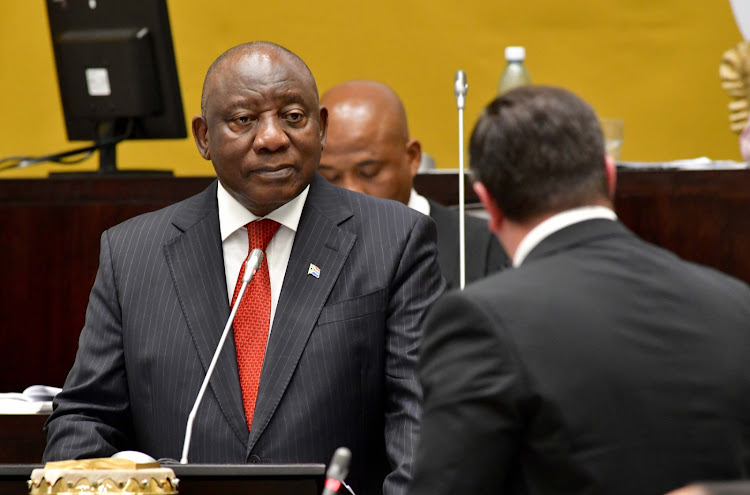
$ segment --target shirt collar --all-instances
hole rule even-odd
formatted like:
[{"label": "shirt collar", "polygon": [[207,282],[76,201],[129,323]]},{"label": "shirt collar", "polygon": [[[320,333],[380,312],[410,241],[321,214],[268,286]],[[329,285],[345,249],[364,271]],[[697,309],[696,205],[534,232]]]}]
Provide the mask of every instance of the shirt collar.
[{"label": "shirt collar", "polygon": [[[217,199],[222,242],[226,240],[230,235],[247,224],[260,218],[249,211],[227,192],[219,181],[217,189]],[[274,210],[263,218],[271,219],[296,232],[310,187],[309,184],[299,195],[290,201]]]},{"label": "shirt collar", "polygon": [[411,189],[410,197],[408,202],[408,206],[414,210],[418,211],[418,212],[428,216],[430,215],[430,205],[428,201],[425,197],[418,194],[414,188]]},{"label": "shirt collar", "polygon": [[555,232],[571,225],[577,223],[587,220],[600,218],[612,220],[617,220],[617,216],[612,209],[602,206],[586,206],[584,207],[574,208],[557,214],[545,220],[533,228],[520,242],[513,258],[513,267],[521,265],[530,252],[543,240]]}]

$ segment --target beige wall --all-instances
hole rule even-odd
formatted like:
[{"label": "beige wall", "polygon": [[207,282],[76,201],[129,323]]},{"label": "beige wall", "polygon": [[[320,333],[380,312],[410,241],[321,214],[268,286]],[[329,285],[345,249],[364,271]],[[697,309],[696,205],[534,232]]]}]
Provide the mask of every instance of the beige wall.
[{"label": "beige wall", "polygon": [[[457,167],[457,120],[452,85],[456,69],[466,70],[469,82],[466,116],[467,137],[483,105],[492,98],[504,64],[503,47],[510,44],[526,45],[529,70],[535,82],[568,87],[588,100],[602,116],[621,116],[625,121],[624,160],[664,160],[705,155],[717,159],[740,159],[736,138],[728,129],[726,96],[721,90],[717,74],[721,53],[741,40],[727,0],[578,0],[570,3],[553,0],[383,0],[378,2],[310,1],[168,0],[186,118],[198,113],[202,78],[210,62],[227,47],[258,38],[275,41],[298,53],[310,66],[322,91],[349,78],[375,78],[390,84],[404,99],[413,133],[442,168]],[[49,153],[81,144],[67,142],[57,88],[44,0],[3,0],[0,9],[0,98],[2,102],[0,156]],[[191,139],[177,141],[145,141],[126,143],[118,147],[120,168],[171,168],[179,175],[213,175],[211,166],[200,158]],[[1,173],[0,178],[43,175],[61,167],[39,166],[30,169]],[[92,159],[76,170],[94,169],[98,160]]]}]

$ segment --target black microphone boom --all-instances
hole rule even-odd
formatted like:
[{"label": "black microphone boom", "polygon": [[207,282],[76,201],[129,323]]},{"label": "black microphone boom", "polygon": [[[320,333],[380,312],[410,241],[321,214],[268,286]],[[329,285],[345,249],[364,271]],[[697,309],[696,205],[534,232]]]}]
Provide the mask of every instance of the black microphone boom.
[{"label": "black microphone boom", "polygon": [[351,458],[351,453],[349,449],[345,447],[340,447],[335,452],[332,458],[326,473],[326,477],[325,486],[322,495],[332,495],[336,494],[348,473],[349,466]]},{"label": "black microphone boom", "polygon": [[245,292],[246,288],[259,268],[263,258],[263,251],[255,247],[251,252],[245,264],[245,268],[241,287],[222,334],[193,407],[188,418],[182,453],[181,464],[187,464],[192,432],[193,424],[200,404],[211,377],[222,348],[227,337],[240,303]]}]

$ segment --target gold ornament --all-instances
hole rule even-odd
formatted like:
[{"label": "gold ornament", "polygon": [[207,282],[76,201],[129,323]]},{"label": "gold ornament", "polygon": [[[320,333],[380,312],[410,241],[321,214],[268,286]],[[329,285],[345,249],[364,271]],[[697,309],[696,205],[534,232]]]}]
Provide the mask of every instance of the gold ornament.
[{"label": "gold ornament", "polygon": [[43,469],[35,469],[28,483],[30,495],[54,494],[59,495],[109,494],[176,495],[179,482],[172,469],[160,467],[159,463],[137,463],[124,459],[100,458],[93,459],[53,462],[48,462]]},{"label": "gold ornament", "polygon": [[729,111],[730,129],[736,133],[740,133],[747,125],[750,114],[750,105],[748,101],[750,97],[750,42],[744,41],[739,43],[733,48],[725,52],[722,57],[719,70],[722,87],[732,99],[728,105]]}]

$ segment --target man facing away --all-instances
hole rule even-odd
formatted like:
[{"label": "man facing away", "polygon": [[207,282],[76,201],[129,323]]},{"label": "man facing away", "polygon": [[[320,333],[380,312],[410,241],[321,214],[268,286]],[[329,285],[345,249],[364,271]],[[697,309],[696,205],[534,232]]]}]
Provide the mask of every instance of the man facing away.
[{"label": "man facing away", "polygon": [[750,466],[750,291],[744,283],[708,268],[688,262],[635,236],[618,222],[611,206],[615,183],[615,163],[605,155],[602,134],[592,108],[572,93],[558,88],[526,86],[492,101],[475,126],[470,143],[471,168],[476,175],[475,189],[491,218],[490,227],[513,258],[514,267],[440,299],[427,314],[419,374],[424,390],[423,419],[411,495],[471,494],[662,494],[694,480],[730,479],[747,476]]},{"label": "man facing away", "polygon": [[[403,203],[435,220],[438,238],[438,259],[442,273],[449,287],[459,287],[459,213],[418,194],[413,187],[413,181],[421,162],[422,155],[420,141],[410,138],[405,110],[400,99],[392,89],[381,83],[373,81],[350,81],[334,87],[323,95],[322,102],[329,110],[329,123],[326,147],[321,155],[320,173],[332,183],[353,190]],[[508,259],[503,249],[488,229],[486,220],[467,215],[465,219],[466,244],[466,282],[477,280],[508,265]]]},{"label": "man facing away", "polygon": [[319,103],[315,79],[301,58],[273,43],[257,42],[237,46],[221,55],[209,69],[204,83],[201,114],[193,119],[193,132],[200,154],[212,163],[219,179],[200,194],[162,210],[136,217],[103,233],[99,269],[92,291],[77,357],[48,423],[45,460],[110,456],[117,451],[138,450],[157,458],[180,458],[187,419],[239,289],[244,261],[252,247],[265,251],[263,262],[247,289],[195,421],[188,461],[200,463],[327,463],[337,447],[346,446],[353,452],[349,481],[358,494],[401,494],[408,480],[418,425],[420,391],[416,377],[416,352],[421,339],[419,323],[425,310],[443,289],[436,258],[435,231],[433,223],[405,206],[334,187],[316,173],[326,134],[327,112]]}]

